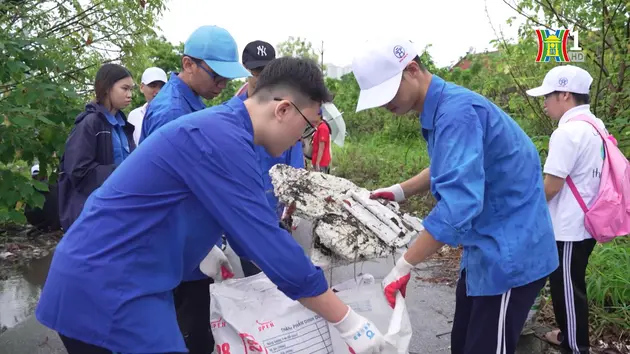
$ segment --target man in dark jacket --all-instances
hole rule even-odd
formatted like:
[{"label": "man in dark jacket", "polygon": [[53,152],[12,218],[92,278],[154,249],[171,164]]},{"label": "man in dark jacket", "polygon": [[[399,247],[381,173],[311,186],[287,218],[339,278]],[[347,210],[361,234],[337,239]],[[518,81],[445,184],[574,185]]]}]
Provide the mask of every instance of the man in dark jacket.
[{"label": "man in dark jacket", "polygon": [[[61,157],[58,184],[59,214],[62,227],[66,232],[82,211],[85,202],[91,193],[101,185],[117,167],[114,161],[112,137],[112,126],[109,122],[104,107],[95,103],[88,103],[84,111],[77,116],[65,148],[66,151],[73,151],[73,154],[65,154]],[[129,142],[130,152],[136,147],[133,141],[134,126],[130,124],[123,125],[123,130]],[[126,119],[123,113],[119,112],[125,121]]]}]

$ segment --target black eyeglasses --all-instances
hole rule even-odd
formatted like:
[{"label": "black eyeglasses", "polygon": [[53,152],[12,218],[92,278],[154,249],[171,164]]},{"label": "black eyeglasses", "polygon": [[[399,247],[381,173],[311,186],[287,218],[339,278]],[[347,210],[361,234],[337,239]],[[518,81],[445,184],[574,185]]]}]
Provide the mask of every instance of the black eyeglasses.
[{"label": "black eyeglasses", "polygon": [[190,57],[196,65],[205,71],[217,84],[222,82],[226,82],[230,80],[230,79],[221,76],[212,71],[209,70],[202,65],[203,60],[196,58]]},{"label": "black eyeglasses", "polygon": [[[316,129],[316,128],[300,110],[292,101],[288,100],[286,101],[289,101],[303,118],[307,123],[308,125],[302,134],[302,138],[304,139],[308,138],[315,133]],[[278,98],[274,98],[274,101],[282,101],[286,99]]]}]

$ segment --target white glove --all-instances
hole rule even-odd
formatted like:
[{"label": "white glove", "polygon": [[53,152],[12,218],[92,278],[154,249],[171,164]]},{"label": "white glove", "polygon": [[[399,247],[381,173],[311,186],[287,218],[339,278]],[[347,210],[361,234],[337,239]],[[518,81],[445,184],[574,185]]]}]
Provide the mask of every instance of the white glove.
[{"label": "white glove", "polygon": [[400,184],[396,184],[386,188],[382,188],[375,190],[370,193],[370,199],[376,199],[380,198],[389,200],[397,202],[404,201],[405,197],[404,192]]},{"label": "white glove", "polygon": [[384,349],[386,343],[384,337],[378,329],[372,322],[361,316],[349,307],[349,310],[343,319],[333,325],[339,332],[342,338],[350,348],[352,352],[357,354],[370,353],[381,353]]},{"label": "white glove", "polygon": [[216,246],[214,246],[206,257],[202,261],[199,266],[201,271],[208,276],[212,278],[217,282],[227,279],[231,278],[234,276],[232,267],[229,262],[227,258],[221,249]]},{"label": "white glove", "polygon": [[401,256],[397,261],[394,268],[390,272],[384,279],[382,283],[384,294],[391,307],[394,308],[396,300],[396,295],[399,290],[404,298],[406,295],[406,288],[411,276],[410,273],[413,268],[413,266],[405,260],[404,256]]}]

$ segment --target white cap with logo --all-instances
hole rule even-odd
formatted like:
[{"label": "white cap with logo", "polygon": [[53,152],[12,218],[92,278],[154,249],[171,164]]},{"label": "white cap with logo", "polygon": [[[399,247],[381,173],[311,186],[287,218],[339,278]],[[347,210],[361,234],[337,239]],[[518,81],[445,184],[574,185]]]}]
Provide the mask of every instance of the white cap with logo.
[{"label": "white cap with logo", "polygon": [[556,66],[548,72],[545,77],[541,86],[536,88],[531,89],[525,92],[531,96],[544,96],[556,91],[569,92],[579,94],[589,94],[591,84],[593,80],[592,76],[584,69],[571,65]]},{"label": "white cap with logo", "polygon": [[404,68],[417,56],[417,52],[410,40],[400,39],[395,39],[383,41],[367,42],[364,48],[353,58],[352,69],[361,90],[359,96],[356,112],[368,109],[382,106],[390,102],[395,96],[400,86]]},{"label": "white cap with logo", "polygon": [[150,67],[145,70],[143,74],[141,79],[141,83],[147,85],[151,83],[156,81],[160,81],[166,83],[167,81],[167,76],[165,72],[165,71],[160,68],[156,67]]}]

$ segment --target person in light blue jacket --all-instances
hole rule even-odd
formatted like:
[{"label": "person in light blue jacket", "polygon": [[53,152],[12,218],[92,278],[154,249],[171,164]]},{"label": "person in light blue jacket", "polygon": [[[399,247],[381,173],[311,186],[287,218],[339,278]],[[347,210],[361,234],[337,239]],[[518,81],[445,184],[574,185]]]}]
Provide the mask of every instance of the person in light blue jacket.
[{"label": "person in light blue jacket", "polygon": [[453,246],[462,245],[461,273],[456,292],[456,307],[451,338],[452,354],[513,353],[528,313],[547,278],[559,265],[553,229],[544,191],[541,162],[535,145],[513,119],[483,96],[427,72],[410,40],[394,39],[390,41],[370,42],[353,60],[353,72],[361,89],[356,111],[382,106],[396,115],[417,112],[431,162],[429,167],[405,182],[373,191],[372,197],[400,201],[412,195],[430,191],[438,203],[423,221],[424,229],[383,281],[384,293],[393,306],[398,290],[404,296],[412,268],[446,244]]}]

